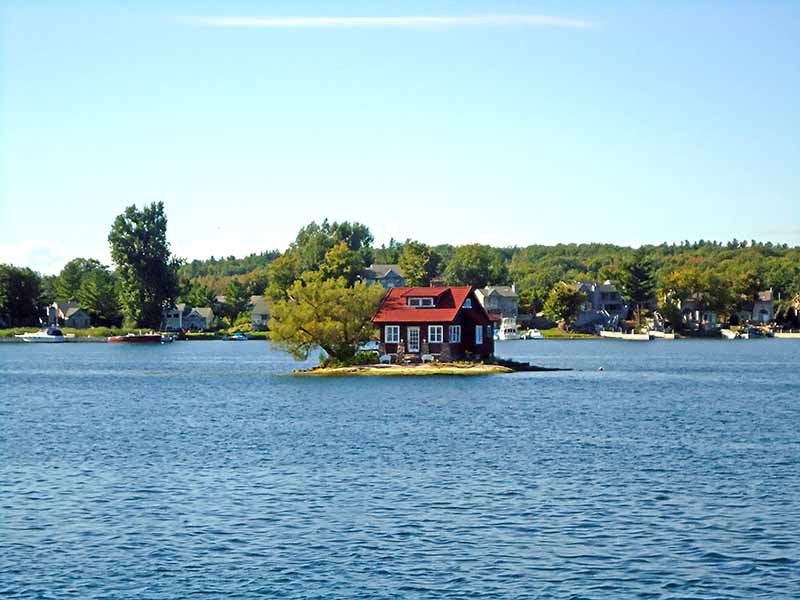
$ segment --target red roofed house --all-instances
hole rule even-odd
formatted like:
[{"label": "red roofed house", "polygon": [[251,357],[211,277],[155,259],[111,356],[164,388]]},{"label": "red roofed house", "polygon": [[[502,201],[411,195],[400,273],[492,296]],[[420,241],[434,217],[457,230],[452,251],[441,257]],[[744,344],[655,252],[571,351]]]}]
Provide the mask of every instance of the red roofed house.
[{"label": "red roofed house", "polygon": [[404,353],[409,354],[431,354],[444,361],[472,358],[486,359],[493,356],[494,348],[493,332],[490,318],[478,300],[472,287],[398,287],[389,290],[372,320],[380,330],[381,345],[386,354]]}]

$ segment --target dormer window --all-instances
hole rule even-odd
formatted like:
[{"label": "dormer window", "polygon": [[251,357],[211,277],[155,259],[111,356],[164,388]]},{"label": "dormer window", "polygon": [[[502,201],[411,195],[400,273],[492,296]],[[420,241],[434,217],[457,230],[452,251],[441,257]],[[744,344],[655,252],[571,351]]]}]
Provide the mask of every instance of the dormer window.
[{"label": "dormer window", "polygon": [[467,298],[464,302],[463,307],[465,309],[471,309],[472,307],[471,298]]},{"label": "dormer window", "polygon": [[413,297],[408,299],[408,306],[415,307],[433,307],[434,303],[433,298],[429,297]]}]

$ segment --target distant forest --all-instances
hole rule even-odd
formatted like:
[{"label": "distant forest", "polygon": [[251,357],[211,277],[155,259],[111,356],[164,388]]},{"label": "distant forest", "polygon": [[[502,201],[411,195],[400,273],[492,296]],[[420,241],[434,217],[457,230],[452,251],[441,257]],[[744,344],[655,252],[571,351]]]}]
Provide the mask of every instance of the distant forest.
[{"label": "distant forest", "polygon": [[[800,293],[800,248],[766,242],[732,240],[725,242],[703,240],[644,246],[638,249],[610,244],[585,244],[531,245],[523,247],[493,247],[479,244],[430,246],[409,239],[375,247],[368,226],[353,222],[312,222],[301,229],[286,251],[269,250],[239,258],[232,256],[184,262],[169,254],[165,235],[166,221],[162,219],[161,256],[165,275],[157,280],[171,284],[163,297],[196,306],[216,306],[221,315],[227,305],[231,325],[245,309],[252,295],[264,295],[273,300],[283,299],[291,285],[308,273],[316,273],[324,279],[343,278],[351,287],[359,280],[364,269],[371,264],[400,264],[409,285],[427,285],[438,279],[449,285],[516,285],[522,312],[539,312],[559,282],[611,280],[631,297],[631,273],[644,278],[646,297],[661,306],[669,297],[669,304],[694,296],[703,299],[704,305],[729,316],[736,307],[756,297],[761,290],[772,289],[777,300],[776,315],[787,300]],[[74,258],[59,275],[43,276],[27,268],[0,264],[0,326],[38,322],[46,306],[55,300],[74,300],[89,311],[94,324],[117,325],[140,304],[135,286],[126,294],[124,284],[134,262],[121,260],[126,267],[103,265],[94,259]],[[158,320],[161,311],[153,307],[150,321]],[[226,295],[225,307],[216,302],[217,295]],[[163,215],[163,205],[147,207]],[[136,207],[130,207],[128,218],[137,217]]]},{"label": "distant forest", "polygon": [[[533,309],[539,309],[550,290],[560,281],[597,280],[617,280],[622,266],[632,259],[636,249],[612,244],[590,243],[586,244],[532,245],[523,247],[455,246],[447,244],[427,247],[433,256],[434,274],[448,283],[495,284],[515,284],[523,302],[531,304]],[[708,241],[704,240],[642,246],[651,262],[658,290],[666,289],[671,276],[677,273],[692,271],[714,276],[732,288],[772,288],[780,298],[800,293],[800,247],[754,241],[734,240],[728,242]],[[237,279],[256,288],[267,288],[269,284],[269,265],[282,254],[277,251],[268,251],[240,258],[232,257],[192,261],[180,267],[179,276],[192,285],[202,285],[218,293],[224,293],[231,280]],[[361,250],[364,263],[393,264],[402,262],[404,247],[409,243],[420,246],[417,242],[391,240],[389,244],[378,247],[366,246]],[[483,257],[489,266],[487,272],[477,275],[477,281],[459,281],[457,270],[452,263],[466,247],[476,251],[476,262]],[[308,240],[299,239],[292,245],[295,249]]]}]

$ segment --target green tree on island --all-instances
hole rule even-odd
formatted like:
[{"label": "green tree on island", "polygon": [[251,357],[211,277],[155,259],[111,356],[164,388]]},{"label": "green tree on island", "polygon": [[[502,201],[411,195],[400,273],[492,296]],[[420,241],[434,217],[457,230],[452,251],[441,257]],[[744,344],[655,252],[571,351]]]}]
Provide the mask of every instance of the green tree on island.
[{"label": "green tree on island", "polygon": [[408,286],[429,286],[432,278],[436,275],[440,265],[440,258],[431,248],[424,244],[416,241],[407,240],[403,245],[398,262],[403,273]]},{"label": "green tree on island", "polygon": [[501,284],[506,282],[508,274],[504,258],[501,252],[489,246],[478,244],[471,244],[456,247],[444,273],[444,277],[449,285],[469,285],[477,287],[483,287],[489,284]]},{"label": "green tree on island", "polygon": [[169,244],[166,237],[167,221],[162,202],[146,205],[140,212],[135,205],[126,208],[115,220],[108,238],[111,248],[111,256],[116,266],[120,284],[120,301],[125,318],[136,326],[155,329],[160,326],[163,309],[171,305],[178,295],[179,287],[177,272],[179,261],[171,255]]},{"label": "green tree on island", "polygon": [[560,282],[551,290],[544,304],[544,312],[546,316],[556,322],[562,324],[564,329],[568,331],[577,317],[580,307],[586,300],[586,296],[574,286],[563,282]]},{"label": "green tree on island", "polygon": [[302,280],[295,281],[289,288],[285,299],[274,302],[272,307],[269,338],[278,347],[287,351],[299,360],[305,360],[313,349],[320,348],[326,352],[329,358],[340,364],[346,364],[353,360],[360,345],[374,338],[374,328],[371,320],[378,308],[385,292],[381,286],[358,283],[351,288],[344,278],[324,279],[318,274],[307,273]]}]

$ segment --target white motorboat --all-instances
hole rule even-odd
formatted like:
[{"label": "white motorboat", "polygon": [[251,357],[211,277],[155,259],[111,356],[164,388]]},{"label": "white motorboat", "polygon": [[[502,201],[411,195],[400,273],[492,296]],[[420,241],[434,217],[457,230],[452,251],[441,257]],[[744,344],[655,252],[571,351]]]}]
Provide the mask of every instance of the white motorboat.
[{"label": "white motorboat", "polygon": [[523,339],[530,340],[534,340],[545,339],[543,333],[538,329],[529,329],[522,335]]},{"label": "white motorboat", "polygon": [[516,319],[512,318],[503,318],[501,322],[501,327],[495,334],[495,339],[499,341],[513,340],[517,340],[521,339],[516,323]]},{"label": "white motorboat", "polygon": [[65,341],[68,336],[64,336],[60,329],[53,327],[49,327],[34,333],[28,333],[15,335],[15,337],[27,342],[38,343],[61,343]]},{"label": "white motorboat", "polygon": [[740,338],[739,332],[735,332],[729,329],[721,329],[720,332],[723,339],[733,340]]}]

